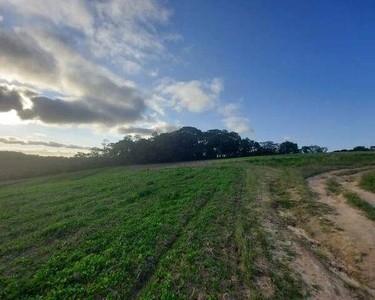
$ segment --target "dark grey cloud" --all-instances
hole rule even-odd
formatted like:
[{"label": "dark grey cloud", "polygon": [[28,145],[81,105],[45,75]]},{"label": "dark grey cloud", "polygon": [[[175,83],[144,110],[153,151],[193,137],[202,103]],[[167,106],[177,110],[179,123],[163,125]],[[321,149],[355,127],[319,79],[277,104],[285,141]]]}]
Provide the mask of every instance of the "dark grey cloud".
[{"label": "dark grey cloud", "polygon": [[57,63],[52,53],[48,52],[41,48],[35,40],[26,35],[17,33],[13,31],[0,30],[0,64],[2,69],[6,69],[10,73],[16,73],[20,72],[32,76],[40,77],[41,76],[45,79],[51,77],[56,76],[58,72],[58,68]]},{"label": "dark grey cloud", "polygon": [[125,123],[137,120],[139,117],[141,107],[137,107],[133,108],[125,106],[120,103],[110,103],[99,101],[96,99],[92,99],[73,101],[69,101],[58,99],[53,99],[46,97],[35,97],[31,99],[33,105],[32,108],[18,111],[19,117],[24,120],[39,120],[45,123],[54,124],[87,124],[96,123],[110,125],[114,125],[120,123]]},{"label": "dark grey cloud", "polygon": [[87,150],[91,149],[89,147],[85,147],[69,144],[64,144],[51,141],[46,141],[48,142],[42,141],[25,141],[10,137],[11,138],[4,138],[0,137],[0,143],[17,145],[34,146],[44,146],[58,148],[81,149],[79,150]]},{"label": "dark grey cloud", "polygon": [[20,94],[17,90],[13,90],[8,87],[4,85],[0,85],[0,112],[7,112],[13,110],[19,111],[22,110],[23,105],[22,104],[22,99]]}]

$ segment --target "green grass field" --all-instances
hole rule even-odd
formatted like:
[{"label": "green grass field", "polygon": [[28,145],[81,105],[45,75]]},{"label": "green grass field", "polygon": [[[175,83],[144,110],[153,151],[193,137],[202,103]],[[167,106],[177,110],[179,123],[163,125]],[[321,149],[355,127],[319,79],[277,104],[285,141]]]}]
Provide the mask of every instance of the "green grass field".
[{"label": "green grass field", "polygon": [[[0,299],[225,299],[244,299],[250,295],[255,299],[301,299],[309,295],[304,282],[287,263],[276,260],[273,251],[277,246],[264,226],[265,220],[276,216],[276,210],[289,210],[299,217],[284,222],[303,223],[309,216],[323,214],[328,209],[314,201],[305,181],[305,177],[332,169],[375,165],[375,154],[369,153],[334,154],[261,157],[214,161],[208,164],[169,168],[135,169],[124,167],[102,169],[0,183]],[[266,297],[258,282],[263,277],[268,277],[271,287],[270,297]],[[293,201],[291,190],[297,190],[301,201]]]},{"label": "green grass field", "polygon": [[373,173],[366,174],[362,176],[360,183],[360,187],[371,192],[374,192],[375,194],[375,172],[371,172]]}]

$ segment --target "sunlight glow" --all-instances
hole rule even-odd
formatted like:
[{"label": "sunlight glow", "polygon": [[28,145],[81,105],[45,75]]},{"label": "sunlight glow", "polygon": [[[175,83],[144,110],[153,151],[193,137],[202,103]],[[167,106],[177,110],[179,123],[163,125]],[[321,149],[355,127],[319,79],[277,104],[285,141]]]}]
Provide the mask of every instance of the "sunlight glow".
[{"label": "sunlight glow", "polygon": [[15,125],[26,124],[26,122],[21,120],[18,116],[16,111],[14,110],[11,111],[3,113],[0,113],[0,125]]}]

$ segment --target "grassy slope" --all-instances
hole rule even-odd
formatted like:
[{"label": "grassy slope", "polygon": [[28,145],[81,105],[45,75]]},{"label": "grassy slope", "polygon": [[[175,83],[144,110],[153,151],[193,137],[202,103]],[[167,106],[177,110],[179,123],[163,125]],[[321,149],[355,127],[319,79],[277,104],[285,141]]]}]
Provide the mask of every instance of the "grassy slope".
[{"label": "grassy slope", "polygon": [[[4,184],[0,187],[0,283],[1,297],[6,299],[35,298],[42,297],[51,299],[76,297],[83,299],[90,297],[102,298],[180,299],[204,296],[208,299],[216,299],[226,293],[239,300],[249,293],[255,298],[262,298],[262,289],[256,284],[259,277],[269,276],[272,285],[270,298],[281,299],[298,299],[303,297],[303,284],[298,276],[294,276],[288,265],[275,260],[273,253],[274,242],[265,231],[262,224],[271,216],[277,221],[276,210],[290,210],[295,217],[281,222],[303,222],[312,214],[322,214],[328,209],[313,201],[304,178],[309,175],[336,168],[375,164],[375,154],[351,154],[279,156],[215,161],[211,166],[178,168],[143,171],[131,171],[126,168],[118,168],[61,175]],[[291,201],[291,189],[297,190],[302,201]],[[262,267],[266,260],[267,270]]]},{"label": "grassy slope", "polygon": [[373,173],[365,174],[363,175],[360,181],[360,187],[371,192],[374,192],[375,194],[375,172],[371,172]]}]

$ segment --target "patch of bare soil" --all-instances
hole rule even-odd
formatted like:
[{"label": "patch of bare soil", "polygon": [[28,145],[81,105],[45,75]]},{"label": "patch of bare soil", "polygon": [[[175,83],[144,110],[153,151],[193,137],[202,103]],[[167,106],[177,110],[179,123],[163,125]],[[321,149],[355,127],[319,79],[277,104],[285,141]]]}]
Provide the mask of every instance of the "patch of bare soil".
[{"label": "patch of bare soil", "polygon": [[[347,275],[346,281],[354,283],[354,287],[358,281],[362,288],[375,298],[375,222],[368,219],[357,209],[347,204],[343,196],[327,193],[326,188],[326,180],[332,178],[337,180],[342,183],[344,188],[351,189],[356,184],[356,180],[350,179],[354,177],[359,178],[360,174],[344,175],[339,178],[337,172],[330,172],[313,177],[309,179],[309,187],[316,195],[317,200],[334,208],[334,213],[327,216],[332,223],[332,227],[320,226],[318,220],[312,220],[310,226],[314,233],[314,239],[320,243],[325,252],[333,256],[333,259],[339,263],[340,267],[335,268],[342,279]],[[371,198],[363,198],[370,203]],[[342,299],[352,299],[343,297]]]}]

